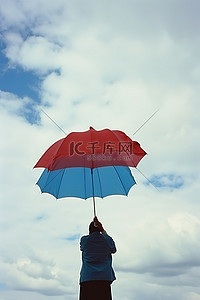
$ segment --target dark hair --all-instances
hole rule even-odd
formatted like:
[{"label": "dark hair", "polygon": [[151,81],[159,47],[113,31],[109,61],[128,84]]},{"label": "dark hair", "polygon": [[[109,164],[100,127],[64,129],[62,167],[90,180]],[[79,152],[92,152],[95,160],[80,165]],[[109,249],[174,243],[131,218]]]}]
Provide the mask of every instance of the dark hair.
[{"label": "dark hair", "polygon": [[100,232],[100,229],[94,225],[94,221],[92,221],[89,226],[89,234],[93,233],[94,232]]}]

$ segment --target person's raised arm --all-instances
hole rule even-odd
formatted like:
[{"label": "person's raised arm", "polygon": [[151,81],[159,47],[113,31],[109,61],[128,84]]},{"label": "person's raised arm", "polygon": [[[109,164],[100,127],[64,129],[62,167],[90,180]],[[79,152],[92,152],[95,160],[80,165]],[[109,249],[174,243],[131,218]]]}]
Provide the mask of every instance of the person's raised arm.
[{"label": "person's raised arm", "polygon": [[95,217],[94,220],[95,223],[98,227],[102,233],[105,237],[110,248],[111,253],[115,253],[117,250],[115,244],[113,240],[107,233],[103,227],[102,223],[99,221],[97,217]]},{"label": "person's raised arm", "polygon": [[102,223],[100,222],[96,216],[94,218],[94,222],[95,226],[96,226],[99,228],[100,232],[104,233],[102,234],[107,234],[104,228],[103,227]]}]

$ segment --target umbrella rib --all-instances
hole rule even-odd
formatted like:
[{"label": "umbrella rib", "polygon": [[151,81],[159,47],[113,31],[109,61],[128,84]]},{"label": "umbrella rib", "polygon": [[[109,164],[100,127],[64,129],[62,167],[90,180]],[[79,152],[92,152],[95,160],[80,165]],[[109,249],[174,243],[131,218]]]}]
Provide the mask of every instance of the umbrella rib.
[{"label": "umbrella rib", "polygon": [[58,197],[61,185],[64,174],[66,170],[67,169],[63,169],[62,168],[63,172],[60,182],[58,189],[57,197]]},{"label": "umbrella rib", "polygon": [[[61,171],[56,174],[47,184],[46,183],[44,187],[46,187],[59,175],[63,170],[62,168]],[[52,174],[52,171],[51,172]]]},{"label": "umbrella rib", "polygon": [[125,192],[125,195],[129,194],[127,193],[124,185],[122,181],[120,176],[119,175],[118,170],[117,172],[116,166],[113,166],[115,171],[116,172],[118,177]]},{"label": "umbrella rib", "polygon": [[[61,168],[60,172],[57,173],[48,183],[43,186],[43,188],[46,188],[58,175],[64,170],[62,169]],[[58,194],[57,197],[55,196],[58,200]],[[63,174],[62,177],[63,179]],[[52,173],[52,172],[51,171],[51,173]],[[63,173],[64,173],[64,172],[63,171]],[[61,180],[62,182],[62,179]],[[60,184],[61,184],[61,183],[60,182]],[[60,187],[59,188],[60,190]]]}]

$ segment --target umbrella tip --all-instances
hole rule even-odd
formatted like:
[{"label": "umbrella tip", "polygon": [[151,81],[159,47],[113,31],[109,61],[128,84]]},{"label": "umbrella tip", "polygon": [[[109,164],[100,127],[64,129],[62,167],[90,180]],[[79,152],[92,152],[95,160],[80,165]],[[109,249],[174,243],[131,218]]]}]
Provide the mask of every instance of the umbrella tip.
[{"label": "umbrella tip", "polygon": [[91,126],[88,128],[91,130],[96,130]]}]

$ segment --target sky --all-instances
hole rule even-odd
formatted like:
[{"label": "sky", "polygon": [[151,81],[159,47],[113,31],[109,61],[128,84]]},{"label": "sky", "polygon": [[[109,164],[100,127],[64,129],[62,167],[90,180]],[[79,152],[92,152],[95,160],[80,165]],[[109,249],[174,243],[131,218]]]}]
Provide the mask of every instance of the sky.
[{"label": "sky", "polygon": [[[49,146],[66,135],[59,128],[60,126],[67,134],[73,131],[85,131],[91,126],[98,130],[105,128],[122,130],[132,139],[138,141],[148,155],[143,158],[136,169],[130,169],[136,181],[128,196],[109,196],[103,199],[96,199],[97,215],[105,228],[115,241],[118,251],[113,256],[113,265],[117,279],[112,286],[113,300],[200,300],[199,278],[200,274],[200,201],[199,197],[200,187],[199,155],[200,149],[199,131],[200,127],[199,108],[200,82],[200,21],[199,17],[200,5],[199,0],[120,0],[116,1],[68,0],[0,0],[0,126],[1,130],[0,157],[0,212],[0,300],[47,300],[78,300],[81,257],[79,242],[81,236],[88,233],[88,225],[93,218],[92,199],[84,200],[76,198],[66,198],[59,200],[48,194],[42,194],[36,183],[43,170],[32,168]],[[156,111],[158,111],[144,126],[140,128]]]}]

